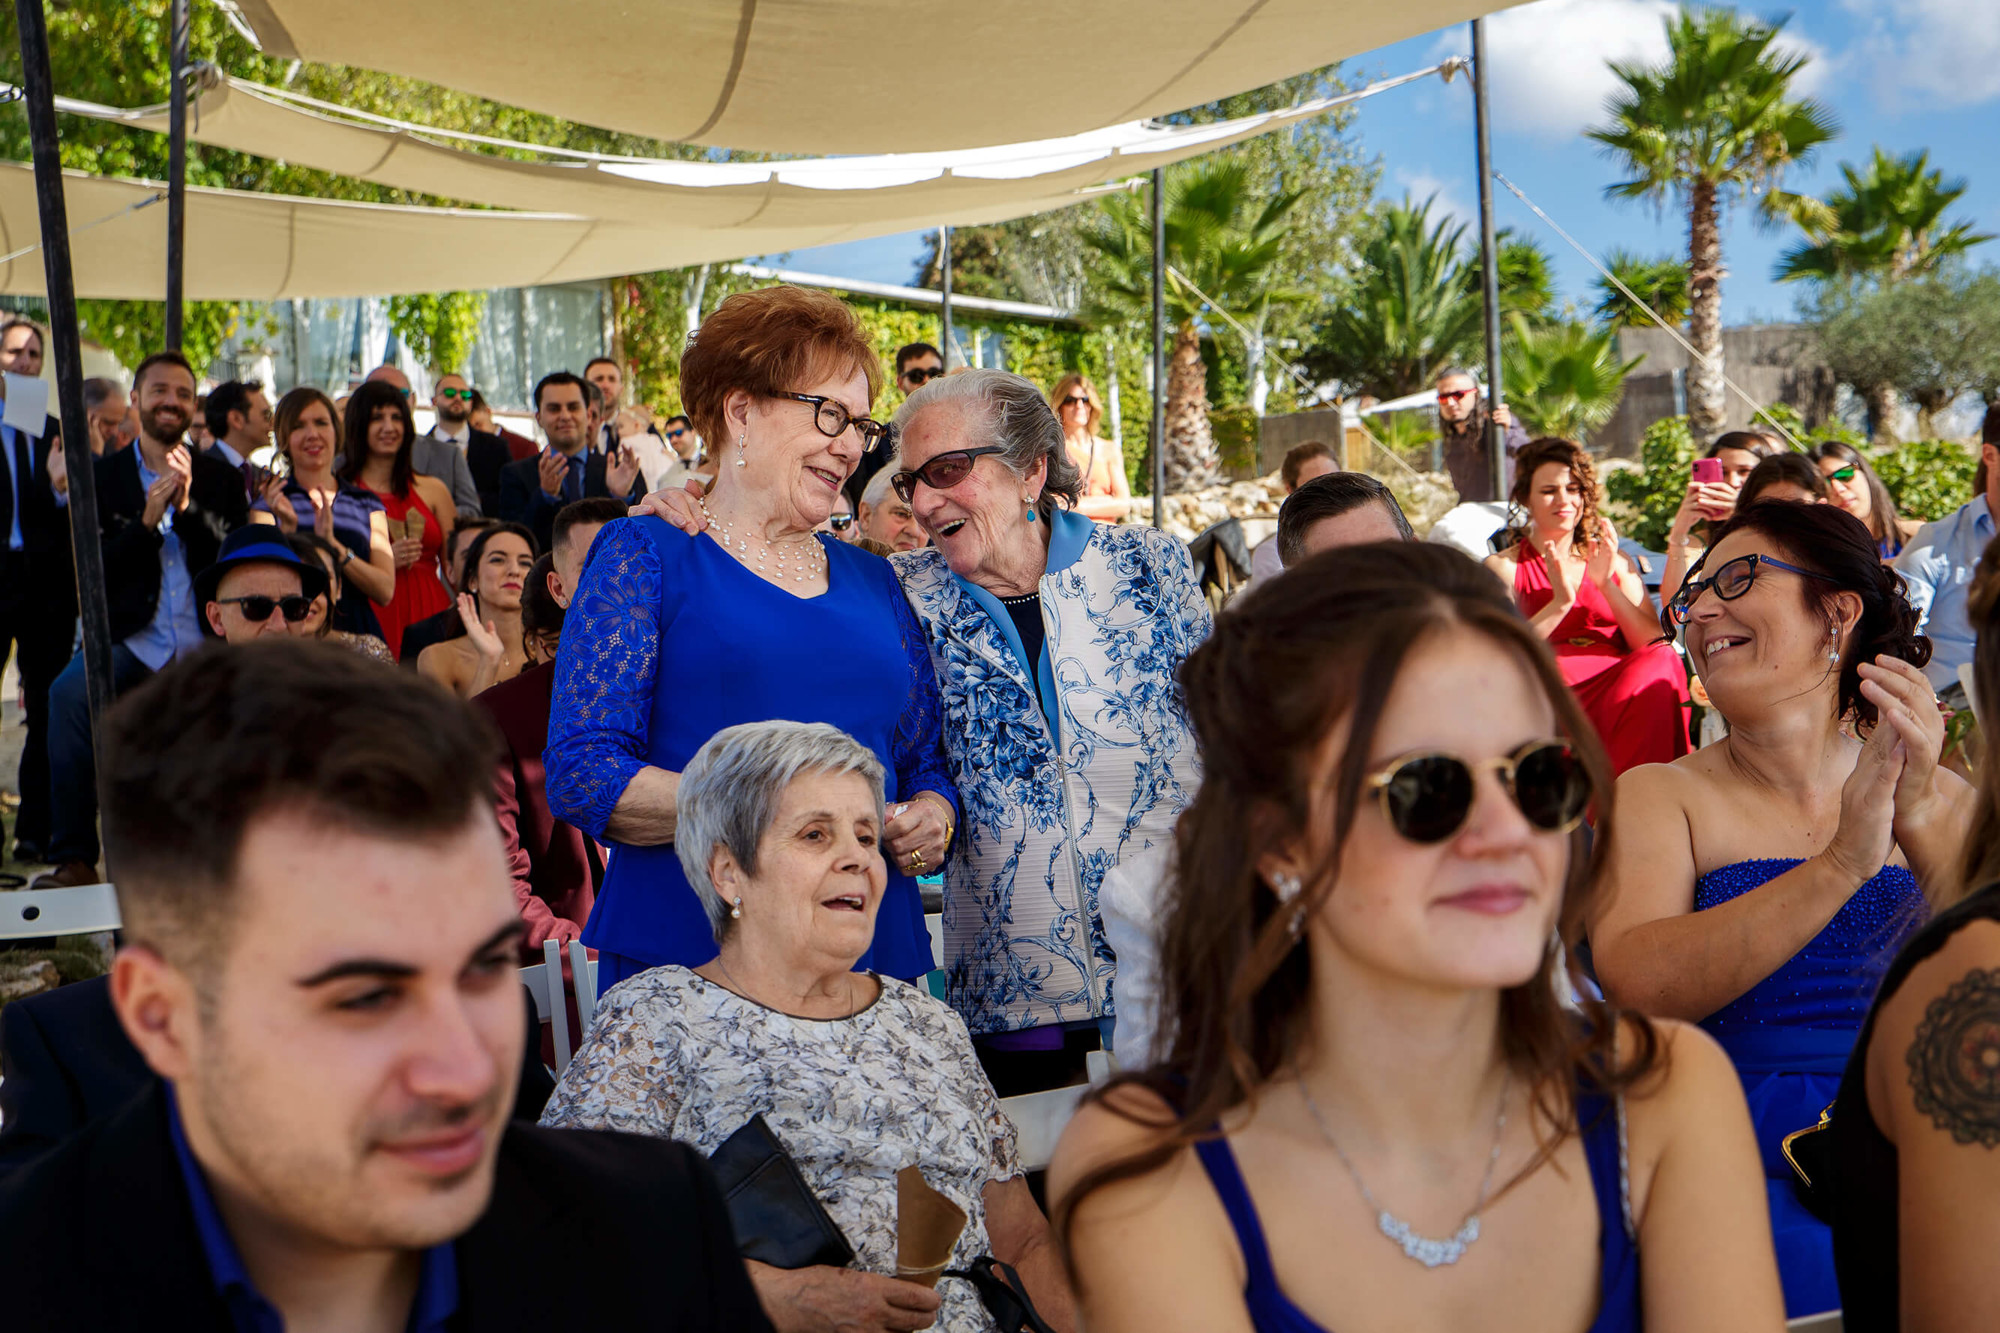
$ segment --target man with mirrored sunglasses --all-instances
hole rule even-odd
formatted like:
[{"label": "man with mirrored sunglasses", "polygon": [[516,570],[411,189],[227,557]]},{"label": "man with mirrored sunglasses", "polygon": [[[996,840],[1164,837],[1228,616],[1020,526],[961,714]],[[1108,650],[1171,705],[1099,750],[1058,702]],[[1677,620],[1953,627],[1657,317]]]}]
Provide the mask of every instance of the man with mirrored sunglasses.
[{"label": "man with mirrored sunglasses", "polygon": [[202,634],[239,645],[267,635],[302,635],[314,601],[326,594],[328,581],[324,567],[302,560],[269,525],[248,525],[227,536],[216,560],[195,579],[195,598],[201,609]]}]

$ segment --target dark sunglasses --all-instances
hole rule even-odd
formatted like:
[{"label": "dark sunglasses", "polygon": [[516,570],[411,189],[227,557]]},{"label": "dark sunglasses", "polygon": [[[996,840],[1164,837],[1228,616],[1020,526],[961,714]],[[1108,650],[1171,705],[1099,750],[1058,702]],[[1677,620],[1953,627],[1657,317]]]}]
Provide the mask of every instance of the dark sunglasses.
[{"label": "dark sunglasses", "polygon": [[676,441],[688,432],[686,427],[675,427],[667,430],[664,437],[670,441]]},{"label": "dark sunglasses", "polygon": [[281,611],[287,623],[299,623],[308,616],[316,599],[300,595],[290,595],[276,599],[260,594],[240,597],[215,599],[219,604],[236,604],[245,620],[255,623],[262,623],[268,620],[274,611]]},{"label": "dark sunglasses", "polygon": [[976,448],[939,453],[917,469],[896,472],[891,478],[891,486],[904,503],[912,503],[918,481],[935,490],[947,490],[960,483],[971,472],[978,457],[1006,452],[1002,446],[983,446]]},{"label": "dark sunglasses", "polygon": [[436,391],[440,398],[455,399],[469,403],[474,399],[475,391],[469,388],[465,389],[443,388]]},{"label": "dark sunglasses", "polygon": [[1826,474],[1826,479],[1830,481],[1849,482],[1855,479],[1858,470],[1856,465],[1850,464],[1841,467],[1831,472]]},{"label": "dark sunglasses", "polygon": [[1528,742],[1508,755],[1474,763],[1446,753],[1426,753],[1399,759],[1366,779],[1366,789],[1376,797],[1385,816],[1402,837],[1420,844],[1435,844],[1454,836],[1464,825],[1475,801],[1477,773],[1494,770],[1514,803],[1531,825],[1545,833],[1567,833],[1581,823],[1592,795],[1591,778],[1567,742],[1552,739]]},{"label": "dark sunglasses", "polygon": [[945,372],[942,368],[911,368],[902,372],[902,377],[920,386],[930,379],[943,376]]},{"label": "dark sunglasses", "polygon": [[1469,388],[1465,390],[1449,391],[1438,391],[1437,398],[1439,402],[1454,402],[1469,395],[1475,394],[1478,390]]},{"label": "dark sunglasses", "polygon": [[[1740,598],[1754,585],[1759,567],[1768,566],[1807,577],[1833,582],[1831,576],[1783,562],[1763,554],[1751,554],[1728,560],[1709,578],[1697,580],[1691,577],[1668,605],[1668,614],[1676,625],[1686,625],[1691,618],[1692,603],[1705,591],[1712,589],[1719,600],[1728,601]],[[1701,568],[1698,561],[1690,576]]]},{"label": "dark sunglasses", "polygon": [[1062,400],[1061,407],[1065,408],[1077,404],[1090,405],[1090,398],[1078,395],[1071,395]]},{"label": "dark sunglasses", "polygon": [[815,406],[815,423],[820,432],[830,438],[837,438],[851,426],[856,430],[865,452],[872,452],[890,436],[890,426],[866,416],[854,416],[842,404],[827,397],[784,391],[771,391],[771,397],[803,402]]},{"label": "dark sunglasses", "polygon": [[852,526],[855,520],[855,515],[848,513],[836,513],[829,516],[829,526],[836,533],[845,532]]}]

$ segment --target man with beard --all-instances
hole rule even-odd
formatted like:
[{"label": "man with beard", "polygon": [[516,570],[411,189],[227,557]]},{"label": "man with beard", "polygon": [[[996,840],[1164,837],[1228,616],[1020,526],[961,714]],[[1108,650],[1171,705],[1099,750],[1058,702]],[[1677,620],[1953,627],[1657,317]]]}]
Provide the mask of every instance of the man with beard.
[{"label": "man with beard", "polygon": [[511,463],[501,473],[499,518],[528,526],[536,536],[538,549],[550,550],[555,513],[563,506],[581,499],[607,496],[635,504],[645,495],[637,455],[621,447],[612,456],[591,446],[596,426],[590,401],[596,388],[571,372],[559,371],[543,377],[534,388],[534,403],[538,422],[548,441],[548,448],[535,457]]},{"label": "man with beard", "polygon": [[[471,516],[476,517],[497,512],[500,471],[514,459],[508,445],[498,435],[472,425],[471,419],[476,399],[475,391],[459,374],[447,373],[438,379],[432,402],[436,420],[425,440],[462,452],[480,501]],[[424,471],[418,460],[413,446],[413,465]]]},{"label": "man with beard", "polygon": [[[191,451],[184,437],[196,409],[196,378],[187,360],[177,351],[161,351],[143,359],[135,373],[131,399],[141,426],[135,442],[94,460],[106,596],[112,637],[112,693],[119,696],[204,642],[193,581],[215,561],[225,535],[249,521],[243,478],[224,461]],[[54,681],[49,700],[49,764],[53,818],[47,857],[55,868],[35,881],[35,889],[99,883],[95,763],[82,653],[77,654]],[[67,475],[52,478],[66,507]]]},{"label": "man with beard", "polygon": [[[1502,498],[1504,492],[1496,494],[1486,437],[1489,414],[1473,376],[1463,371],[1450,369],[1437,377],[1436,388],[1444,460],[1461,503],[1488,502]],[[1493,410],[1490,418],[1500,426],[1507,457],[1505,486],[1512,486],[1512,460],[1529,438],[1504,405]]]},{"label": "man with beard", "polygon": [[713,1174],[687,1145],[646,1137],[509,1125],[524,1037],[516,952],[522,931],[492,806],[496,736],[477,714],[428,682],[329,644],[276,637],[172,665],[105,716],[105,833],[127,931],[108,990],[122,1028],[159,1081],[8,1176],[0,1190],[0,1286],[17,1326],[47,1333],[303,1329],[477,1333],[531,1328],[658,1329],[665,1333],[768,1333]]}]

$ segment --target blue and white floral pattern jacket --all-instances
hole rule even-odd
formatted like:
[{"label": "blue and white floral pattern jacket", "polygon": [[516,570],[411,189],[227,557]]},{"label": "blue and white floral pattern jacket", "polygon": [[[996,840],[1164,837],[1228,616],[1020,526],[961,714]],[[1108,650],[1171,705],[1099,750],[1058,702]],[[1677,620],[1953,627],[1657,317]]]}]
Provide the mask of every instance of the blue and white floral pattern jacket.
[{"label": "blue and white floral pattern jacket", "polygon": [[1122,858],[1167,838],[1199,781],[1197,752],[1179,690],[1179,664],[1210,633],[1211,617],[1184,544],[1151,528],[1104,525],[1059,508],[1053,516],[1048,567],[1039,587],[1046,643],[1039,662],[1027,667],[1018,634],[997,597],[954,575],[934,548],[898,556],[892,562],[927,639],[942,697],[945,746],[964,812],[945,870],[943,962],[949,999],[976,1036],[1112,1015],[1115,957],[1105,941],[1097,899],[1104,874]]}]

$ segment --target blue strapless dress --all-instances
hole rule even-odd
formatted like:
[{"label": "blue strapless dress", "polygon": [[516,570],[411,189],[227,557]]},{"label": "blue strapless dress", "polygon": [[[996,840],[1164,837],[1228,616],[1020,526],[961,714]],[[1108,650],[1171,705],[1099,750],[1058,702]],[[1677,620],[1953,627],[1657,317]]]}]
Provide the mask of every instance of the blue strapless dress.
[{"label": "blue strapless dress", "polygon": [[[1813,940],[1762,982],[1700,1023],[1729,1053],[1742,1080],[1765,1168],[1774,1236],[1789,1318],[1838,1309],[1840,1298],[1833,1265],[1831,1230],[1804,1207],[1793,1190],[1793,1174],[1779,1146],[1785,1135],[1814,1124],[1834,1099],[1848,1058],[1880,982],[1900,946],[1928,917],[1928,905],[1907,868],[1886,865],[1851,897]],[[1695,911],[1714,907],[1764,884],[1801,863],[1799,858],[1748,859],[1703,874],[1696,883]]]}]

